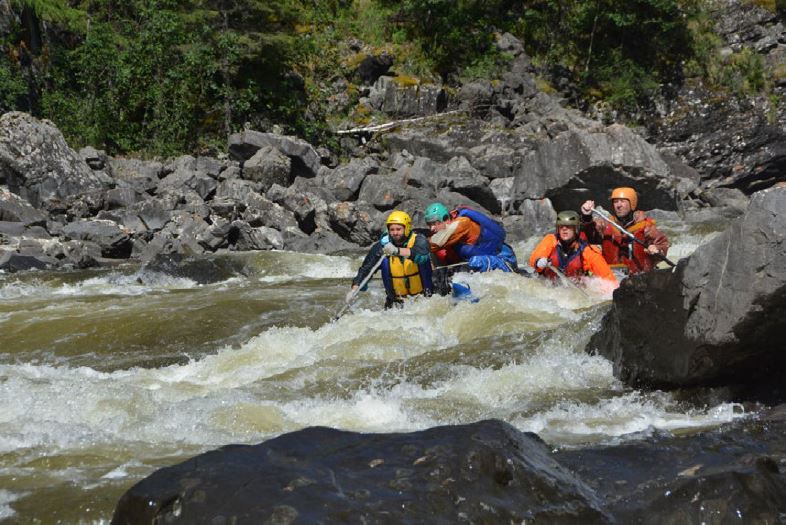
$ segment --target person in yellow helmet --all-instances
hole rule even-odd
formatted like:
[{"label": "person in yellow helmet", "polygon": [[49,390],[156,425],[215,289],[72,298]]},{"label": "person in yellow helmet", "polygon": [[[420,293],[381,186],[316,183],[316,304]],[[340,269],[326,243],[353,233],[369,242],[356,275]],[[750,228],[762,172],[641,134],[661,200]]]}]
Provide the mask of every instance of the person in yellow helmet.
[{"label": "person in yellow helmet", "polygon": [[591,244],[601,244],[603,257],[610,266],[626,268],[629,274],[651,271],[658,262],[666,257],[670,245],[667,236],[657,229],[655,220],[647,216],[645,212],[638,210],[638,194],[632,187],[617,187],[610,193],[613,212],[611,219],[636,237],[641,242],[636,242],[602,218],[592,216],[595,205],[594,200],[587,200],[581,205],[582,219],[582,230]]},{"label": "person in yellow helmet", "polygon": [[[433,290],[432,279],[432,269],[428,239],[424,236],[412,231],[411,217],[405,212],[397,210],[390,213],[385,222],[387,231],[371,248],[352,282],[352,287],[347,296],[347,303],[352,300],[361,282],[378,267],[382,272],[382,278],[386,292],[386,308],[402,303],[402,297],[421,295],[431,296]],[[376,263],[384,256],[381,265]]]}]

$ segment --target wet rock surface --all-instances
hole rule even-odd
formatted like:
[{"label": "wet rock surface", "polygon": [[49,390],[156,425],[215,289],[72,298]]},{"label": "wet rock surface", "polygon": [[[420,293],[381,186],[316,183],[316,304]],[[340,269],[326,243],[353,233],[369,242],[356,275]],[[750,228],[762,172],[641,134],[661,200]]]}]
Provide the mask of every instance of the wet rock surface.
[{"label": "wet rock surface", "polygon": [[118,503],[113,524],[163,522],[267,522],[361,522],[378,523],[423,522],[516,522],[605,523],[611,518],[598,508],[598,500],[584,484],[550,457],[549,448],[533,434],[522,433],[500,421],[486,421],[470,425],[441,427],[408,434],[361,434],[316,427],[288,434],[256,446],[232,446],[204,454],[181,464],[158,471],[129,490]]},{"label": "wet rock surface", "polygon": [[724,523],[739,520],[776,524],[786,509],[786,477],[782,471],[786,457],[784,406],[755,418],[738,422],[716,431],[684,437],[657,435],[627,444],[552,451],[533,434],[520,432],[505,423],[491,420],[467,425],[447,426],[406,434],[363,434],[311,427],[253,446],[232,446],[209,452],[175,466],[159,470],[127,491],[117,505],[113,524],[137,523],[294,522],[363,522],[367,523],[432,522],[439,523],[532,521],[539,523]]},{"label": "wet rock surface", "polygon": [[786,369],[786,362],[780,337],[786,327],[786,189],[779,186],[757,193],[743,216],[733,222],[731,227],[681,262],[674,272],[663,270],[626,279],[614,294],[613,306],[604,319],[602,327],[590,342],[586,350],[600,353],[614,362],[615,375],[632,385],[675,386],[725,384],[778,385]]}]

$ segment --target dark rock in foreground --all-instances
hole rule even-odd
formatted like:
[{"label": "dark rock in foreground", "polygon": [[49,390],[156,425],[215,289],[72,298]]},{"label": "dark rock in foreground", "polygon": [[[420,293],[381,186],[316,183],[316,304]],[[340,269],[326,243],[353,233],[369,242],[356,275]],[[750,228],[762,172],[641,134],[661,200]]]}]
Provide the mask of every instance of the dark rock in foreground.
[{"label": "dark rock in foreground", "polygon": [[500,421],[486,421],[469,425],[441,427],[407,434],[361,434],[317,427],[288,434],[256,446],[231,446],[207,453],[172,467],[162,469],[133,487],[120,499],[112,523],[294,523],[407,523],[427,522],[518,523],[533,520],[537,523],[606,523],[611,519],[601,511],[591,491],[550,457],[548,447],[533,434],[523,433]]},{"label": "dark rock in foreground", "polygon": [[614,304],[604,320],[602,330],[594,336],[586,349],[591,352],[597,351],[614,362],[615,375],[630,384],[647,384],[660,387],[724,384],[761,386],[768,384],[778,387],[786,370],[786,357],[782,338],[786,325],[786,188],[771,188],[755,195],[745,214],[726,231],[699,249],[673,272],[659,271],[626,280],[614,295]]},{"label": "dark rock in foreground", "polygon": [[552,452],[534,434],[523,433],[500,421],[485,421],[468,425],[439,427],[407,434],[363,434],[311,427],[253,446],[229,446],[158,471],[128,490],[117,505],[112,523],[513,523],[642,523],[665,524],[780,523],[786,510],[786,476],[781,470],[786,460],[786,404],[775,409],[702,434],[678,437],[659,434],[637,441]]}]

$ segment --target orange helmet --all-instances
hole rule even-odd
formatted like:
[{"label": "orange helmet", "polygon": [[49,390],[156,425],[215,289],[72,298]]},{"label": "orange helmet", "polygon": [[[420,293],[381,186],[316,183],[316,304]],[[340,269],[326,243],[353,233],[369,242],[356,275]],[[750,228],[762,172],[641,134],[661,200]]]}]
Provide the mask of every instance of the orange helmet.
[{"label": "orange helmet", "polygon": [[618,199],[627,199],[630,203],[632,210],[637,210],[638,198],[636,191],[632,188],[628,187],[617,187],[612,191],[611,196],[611,200]]}]

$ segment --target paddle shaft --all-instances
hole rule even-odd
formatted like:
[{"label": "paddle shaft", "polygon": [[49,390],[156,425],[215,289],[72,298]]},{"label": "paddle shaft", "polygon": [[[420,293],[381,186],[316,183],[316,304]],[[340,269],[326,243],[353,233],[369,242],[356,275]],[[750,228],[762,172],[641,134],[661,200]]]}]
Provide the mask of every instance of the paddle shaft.
[{"label": "paddle shaft", "polygon": [[550,262],[547,267],[555,273],[559,278],[562,283],[574,288],[578,290],[587,297],[589,296],[584,289],[577,284],[571,280],[559,269],[552,264]]},{"label": "paddle shaft", "polygon": [[[604,213],[598,210],[593,208],[592,212],[604,220],[634,241],[642,246],[642,247],[647,248],[647,244],[642,241]],[[677,265],[664,255],[659,253],[657,254],[650,254],[659,258],[672,267]]]},{"label": "paddle shaft", "polygon": [[334,321],[339,319],[349,308],[353,303],[360,291],[369,281],[385,259],[386,255],[382,255],[378,261],[375,264],[367,275],[353,292],[352,296],[350,298],[340,310],[333,319]]}]

